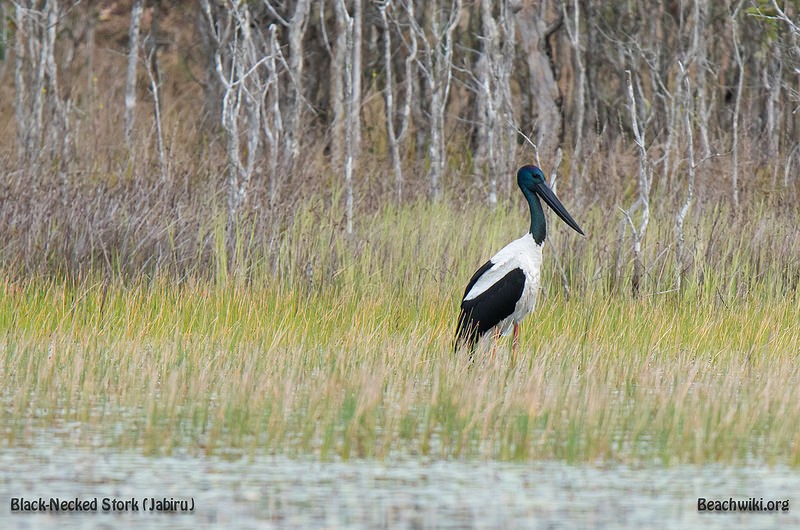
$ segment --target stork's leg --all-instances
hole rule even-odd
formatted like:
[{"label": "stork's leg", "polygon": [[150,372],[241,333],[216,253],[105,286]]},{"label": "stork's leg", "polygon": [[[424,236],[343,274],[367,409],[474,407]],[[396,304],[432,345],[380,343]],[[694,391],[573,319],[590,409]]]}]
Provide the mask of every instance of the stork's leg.
[{"label": "stork's leg", "polygon": [[516,322],[513,325],[513,331],[512,348],[509,359],[508,368],[510,370],[514,370],[516,366],[517,360],[517,351],[519,331],[519,326]]},{"label": "stork's leg", "polygon": [[512,352],[512,358],[515,362],[519,338],[519,323],[514,323],[513,331]]}]

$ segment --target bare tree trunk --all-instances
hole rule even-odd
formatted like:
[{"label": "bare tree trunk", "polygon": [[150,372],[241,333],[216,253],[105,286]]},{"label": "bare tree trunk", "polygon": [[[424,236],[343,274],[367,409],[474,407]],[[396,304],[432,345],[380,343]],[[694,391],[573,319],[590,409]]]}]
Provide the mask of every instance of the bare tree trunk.
[{"label": "bare tree trunk", "polygon": [[676,236],[677,234],[675,280],[676,290],[680,292],[682,284],[684,265],[684,249],[685,239],[683,227],[685,218],[692,204],[696,177],[696,168],[694,150],[693,127],[690,119],[694,113],[692,102],[693,97],[688,76],[681,65],[683,83],[685,87],[683,116],[686,135],[688,164],[687,191],[685,200],[676,217]]},{"label": "bare tree trunk", "polygon": [[[224,3],[213,2],[208,5],[209,12],[205,11],[208,3],[203,0],[196,0],[200,8],[195,16],[195,23],[201,47],[200,53],[205,59],[202,81],[203,99],[202,125],[204,129],[213,127],[217,132],[220,124],[221,107],[223,96],[224,85],[220,82],[217,65],[215,61],[218,57],[225,59],[227,54],[221,53],[219,48],[225,45],[232,30],[229,17],[224,16],[227,11]],[[227,20],[228,26],[213,28],[210,24],[217,23],[224,24]]]},{"label": "bare tree trunk", "polygon": [[[512,173],[516,129],[511,92],[511,73],[515,54],[513,49],[514,35],[514,23],[508,0],[503,0],[497,4],[489,0],[481,0],[480,7],[482,51],[476,64],[478,117],[476,162],[488,176],[488,203],[493,207],[497,202],[497,176]],[[498,8],[498,18],[493,11],[496,4]]]},{"label": "bare tree trunk", "polygon": [[50,118],[46,142],[49,148],[50,159],[58,162],[58,169],[63,185],[65,181],[66,175],[65,167],[67,163],[70,130],[68,120],[68,112],[69,102],[65,102],[61,99],[58,81],[58,71],[55,58],[56,40],[58,31],[59,13],[58,0],[47,0],[45,4],[46,22],[46,53],[43,53],[46,73],[46,111]]},{"label": "bare tree trunk", "polygon": [[[645,140],[644,125],[640,126],[636,101],[630,71],[627,71],[628,79],[628,88],[629,110],[631,117],[631,124],[635,142],[639,152],[638,197],[634,204],[625,214],[631,228],[633,240],[634,262],[634,270],[631,287],[633,296],[637,297],[643,280],[644,272],[641,244],[645,234],[649,220],[649,208],[650,186],[652,178],[652,169],[649,162]],[[642,209],[641,220],[637,229],[631,216],[633,212],[637,207]]]},{"label": "bare tree trunk", "polygon": [[[97,19],[90,7],[87,19],[86,53],[87,59],[87,65],[85,75],[86,83],[87,103],[85,111],[90,120],[90,129],[94,130],[96,126],[95,120],[97,115],[95,111],[97,98],[97,88],[98,82],[95,70],[95,36]],[[88,147],[89,153],[89,159],[94,159],[96,155],[96,142],[88,141],[83,144]],[[81,146],[77,144],[83,136],[79,130],[75,130],[75,146],[76,152],[80,152]]]},{"label": "bare tree trunk", "polygon": [[580,187],[578,166],[583,157],[583,135],[585,108],[585,98],[586,68],[583,62],[583,50],[580,39],[580,5],[578,0],[573,0],[573,20],[570,26],[566,11],[566,5],[562,6],[564,10],[563,16],[567,21],[566,26],[571,45],[573,49],[577,74],[575,104],[574,145],[570,158],[570,179],[575,187]]},{"label": "bare tree trunk", "polygon": [[426,31],[417,22],[412,13],[409,13],[409,19],[421,45],[422,56],[418,66],[427,86],[430,105],[429,138],[429,166],[428,176],[430,197],[438,201],[442,196],[441,181],[446,162],[445,129],[445,112],[451,85],[454,47],[453,34],[461,15],[461,0],[452,0],[449,12],[441,7],[438,2],[434,3],[430,31]]},{"label": "bare tree trunk", "polygon": [[737,17],[740,9],[743,4],[743,0],[738,3],[731,16],[731,27],[734,49],[734,56],[738,70],[738,78],[734,106],[732,129],[733,142],[732,151],[733,160],[732,179],[732,194],[734,209],[738,210],[739,206],[738,174],[739,170],[739,120],[744,77],[745,73],[743,61],[741,54],[741,45],[739,41]]},{"label": "bare tree trunk", "polygon": [[43,154],[58,162],[58,170],[63,180],[66,175],[64,167],[67,163],[68,149],[70,142],[68,115],[69,104],[61,99],[58,81],[58,70],[55,58],[56,39],[59,19],[59,6],[57,0],[45,0],[39,10],[37,2],[29,0],[25,2],[18,2],[15,7],[15,72],[18,155],[19,162],[35,174]]},{"label": "bare tree trunk", "polygon": [[[765,152],[767,162],[773,165],[778,153],[778,149],[780,133],[776,129],[776,107],[778,103],[781,88],[782,72],[783,68],[777,44],[773,43],[770,48],[769,55],[764,62],[762,73],[762,81],[767,92],[766,101],[766,132],[767,148]],[[776,165],[773,169],[777,169]]]},{"label": "bare tree trunk", "polygon": [[481,40],[483,47],[476,65],[476,71],[478,86],[476,102],[479,109],[478,116],[476,164],[488,175],[488,189],[487,200],[489,205],[493,207],[497,202],[497,176],[500,170],[497,166],[497,161],[495,155],[495,131],[499,132],[498,123],[498,114],[495,104],[495,93],[494,62],[499,55],[499,38],[496,24],[492,11],[493,2],[489,0],[480,0],[480,13],[482,33]]},{"label": "bare tree trunk", "polygon": [[[38,161],[41,144],[41,132],[43,125],[43,99],[45,91],[45,56],[47,52],[47,43],[37,26],[36,18],[43,16],[32,8],[34,3],[29,1],[26,8],[22,3],[16,5],[15,20],[16,29],[15,54],[16,117],[18,144],[18,160],[22,164]],[[40,56],[36,56],[36,49],[40,49]]]},{"label": "bare tree trunk", "polygon": [[560,91],[556,82],[552,64],[547,52],[549,38],[560,26],[562,22],[561,15],[549,25],[545,19],[546,3],[541,3],[538,13],[533,7],[526,7],[518,18],[522,43],[526,53],[529,71],[529,93],[533,95],[536,105],[536,122],[535,142],[539,151],[545,159],[551,157],[560,145],[563,132],[563,128],[560,105],[561,99]]},{"label": "bare tree trunk", "polygon": [[[402,202],[403,190],[403,176],[400,157],[400,143],[408,128],[410,113],[410,103],[412,95],[412,68],[417,54],[416,36],[414,32],[410,32],[410,42],[408,54],[405,60],[406,69],[405,74],[406,87],[404,100],[398,112],[395,104],[392,53],[391,28],[387,14],[387,9],[392,7],[392,0],[388,0],[378,6],[384,30],[383,41],[383,60],[385,72],[385,79],[384,102],[385,106],[387,139],[395,181],[395,194],[398,205]],[[395,114],[399,114],[399,122],[396,129],[395,124]],[[409,7],[413,15],[413,3],[410,3]]]},{"label": "bare tree trunk", "polygon": [[700,144],[703,159],[712,156],[708,131],[711,109],[708,101],[706,89],[706,75],[708,67],[707,46],[705,37],[707,9],[706,0],[695,0],[694,5],[694,15],[695,19],[693,35],[693,48],[697,59],[696,66],[696,88],[698,123],[700,135]]},{"label": "bare tree trunk", "polygon": [[385,82],[384,93],[385,122],[388,148],[395,177],[395,193],[398,204],[402,201],[402,171],[399,160],[399,148],[398,141],[394,126],[394,115],[395,109],[392,64],[392,54],[391,31],[386,12],[387,8],[391,7],[391,0],[387,0],[385,3],[379,4],[378,8],[381,16],[383,35],[383,58]]},{"label": "bare tree trunk", "polygon": [[[790,32],[789,45],[791,52],[795,58],[800,57],[800,26],[784,10],[787,6],[781,6],[776,0],[772,0],[772,6],[777,15],[776,19],[782,21],[788,28]],[[789,175],[791,174],[792,162],[792,158],[800,147],[800,144],[795,144],[789,151],[784,164],[785,165],[783,185],[786,189],[789,185]],[[798,95],[800,91],[796,88],[793,90],[795,102],[799,99]],[[799,61],[794,63],[795,73],[800,67]],[[797,115],[797,106],[792,113],[783,113],[786,115]],[[774,90],[779,91],[780,87],[779,83],[775,83]],[[794,14],[796,18],[797,10],[795,7]],[[780,69],[783,70],[783,65],[780,63]],[[794,137],[798,136],[794,133]]]},{"label": "bare tree trunk", "polygon": [[362,9],[361,0],[353,0],[353,14],[349,14],[343,0],[338,0],[337,7],[337,18],[341,19],[340,25],[346,27],[346,52],[344,66],[345,134],[345,195],[346,217],[346,233],[350,236],[353,232],[353,214],[354,206],[353,187],[352,183],[360,151],[361,63],[361,37]]},{"label": "bare tree trunk", "polygon": [[302,109],[304,102],[302,89],[304,85],[303,75],[304,57],[303,38],[305,34],[310,12],[310,0],[297,0],[291,17],[287,19],[280,15],[272,4],[272,0],[262,0],[264,6],[277,21],[287,29],[288,53],[288,59],[283,60],[289,79],[281,93],[283,98],[281,106],[286,117],[284,121],[284,155],[285,161],[290,168],[299,155],[299,143],[298,138],[301,132],[302,120]]},{"label": "bare tree trunk", "polygon": [[[405,59],[404,66],[404,98],[400,113],[401,120],[399,129],[398,140],[406,136],[411,122],[411,103],[415,96],[414,88],[415,84],[415,66],[418,55],[417,35],[413,30],[408,33],[408,53]],[[414,17],[413,4],[410,8],[409,16]]]},{"label": "bare tree trunk", "polygon": [[502,31],[502,37],[501,56],[496,63],[499,70],[498,75],[498,109],[501,114],[501,126],[498,137],[499,141],[498,148],[499,166],[502,170],[501,174],[507,174],[506,183],[508,189],[516,185],[515,171],[518,121],[515,117],[514,97],[512,91],[512,81],[516,55],[515,51],[516,43],[516,15],[519,10],[519,4],[508,0],[503,0],[500,9],[500,20],[499,27]]},{"label": "bare tree trunk", "polygon": [[298,137],[300,133],[303,98],[302,92],[303,82],[303,37],[305,33],[310,9],[310,0],[297,0],[294,13],[288,24],[288,38],[289,46],[288,69],[290,80],[290,84],[284,92],[287,98],[287,117],[285,125],[285,145],[288,164],[291,166],[297,158],[299,151]]},{"label": "bare tree trunk", "polygon": [[347,59],[347,34],[346,11],[342,13],[344,7],[341,0],[333,0],[336,17],[336,35],[333,46],[333,56],[331,62],[331,75],[330,94],[331,106],[333,110],[333,118],[331,128],[331,139],[332,165],[336,171],[342,170],[344,164],[345,150],[345,127],[346,123],[344,77],[344,66]]},{"label": "bare tree trunk", "polygon": [[0,2],[0,44],[0,69],[0,84],[4,81],[8,63],[6,60],[6,44],[8,41],[8,23],[10,18],[7,12],[7,2]]},{"label": "bare tree trunk", "polygon": [[280,140],[283,136],[283,124],[280,106],[280,84],[278,78],[278,67],[276,58],[280,53],[280,45],[277,38],[275,25],[271,25],[269,29],[269,47],[267,51],[269,59],[267,64],[269,75],[264,92],[269,91],[262,110],[262,124],[269,154],[269,205],[271,210],[275,208],[278,192],[280,185],[279,176]]},{"label": "bare tree trunk", "polygon": [[586,73],[586,90],[587,130],[592,132],[591,142],[599,141],[599,134],[603,126],[598,91],[599,83],[600,62],[597,58],[601,52],[602,32],[597,23],[598,13],[603,7],[592,0],[579,0],[586,18],[585,39],[585,48],[584,53]]},{"label": "bare tree trunk", "polygon": [[679,101],[675,94],[669,91],[664,84],[660,85],[661,90],[658,92],[660,99],[664,101],[663,111],[666,128],[666,138],[663,144],[662,153],[662,176],[666,181],[668,186],[671,185],[672,177],[670,173],[671,168],[670,164],[673,144],[678,133],[677,128],[679,125]]},{"label": "bare tree trunk", "polygon": [[31,129],[34,125],[29,119],[28,113],[29,109],[27,104],[29,91],[25,78],[25,67],[29,59],[26,48],[26,35],[30,30],[27,26],[27,19],[25,9],[17,5],[15,12],[15,24],[16,28],[15,35],[15,100],[18,156],[19,163],[24,163],[28,158],[28,154],[31,150],[29,145]]},{"label": "bare tree trunk", "polygon": [[[42,140],[44,104],[44,97],[46,93],[46,66],[47,62],[46,58],[49,53],[49,41],[46,36],[46,30],[40,30],[43,34],[38,43],[29,39],[30,45],[40,44],[40,56],[35,64],[37,68],[32,88],[33,90],[33,106],[32,110],[33,122],[33,141],[28,147],[29,156],[38,159],[38,153],[42,145]],[[43,20],[39,22],[40,28],[44,26],[45,22]],[[43,14],[39,13],[39,18],[44,19]],[[29,13],[33,14],[31,9]]]},{"label": "bare tree trunk", "polygon": [[[159,162],[160,177],[163,183],[167,180],[167,163],[163,135],[161,115],[161,107],[159,94],[160,90],[159,76],[157,72],[157,60],[154,58],[157,53],[157,48],[155,44],[152,44],[145,64],[148,77],[150,81],[151,91],[153,96],[154,116],[156,128],[157,143]],[[129,148],[131,147],[129,142]]]},{"label": "bare tree trunk", "polygon": [[143,11],[144,4],[144,0],[134,0],[131,9],[131,17],[129,31],[127,74],[126,79],[124,103],[124,130],[125,140],[129,150],[132,152],[131,137],[135,119],[137,73],[139,46],[140,23]]},{"label": "bare tree trunk", "polygon": [[[247,199],[251,180],[260,171],[262,135],[266,133],[269,113],[265,108],[276,78],[274,67],[276,62],[284,60],[275,41],[274,25],[270,30],[269,39],[262,34],[253,35],[259,28],[254,23],[247,3],[230,3],[227,10],[213,11],[209,0],[200,0],[208,24],[209,40],[213,42],[215,70],[223,91],[221,122],[227,141],[227,206],[226,245],[228,252],[228,267],[232,266],[235,260],[236,238],[240,209]],[[246,149],[242,152],[241,139],[246,139]],[[277,139],[272,135],[271,139],[273,147]]]}]

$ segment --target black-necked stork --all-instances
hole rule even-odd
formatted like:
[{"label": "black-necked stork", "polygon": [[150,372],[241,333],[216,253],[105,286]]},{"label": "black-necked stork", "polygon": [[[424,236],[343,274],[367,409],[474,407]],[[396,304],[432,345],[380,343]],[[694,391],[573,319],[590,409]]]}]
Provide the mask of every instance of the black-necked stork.
[{"label": "black-necked stork", "polygon": [[528,233],[504,247],[474,273],[467,286],[462,300],[455,340],[455,349],[465,343],[472,351],[481,336],[490,331],[497,335],[507,335],[514,328],[513,348],[515,352],[518,341],[519,322],[533,310],[540,288],[540,269],[542,261],[542,247],[546,237],[546,223],[540,197],[557,213],[559,217],[580,234],[585,234],[549,187],[542,171],[536,166],[526,165],[517,171],[517,182],[529,205],[531,217],[530,228]]}]

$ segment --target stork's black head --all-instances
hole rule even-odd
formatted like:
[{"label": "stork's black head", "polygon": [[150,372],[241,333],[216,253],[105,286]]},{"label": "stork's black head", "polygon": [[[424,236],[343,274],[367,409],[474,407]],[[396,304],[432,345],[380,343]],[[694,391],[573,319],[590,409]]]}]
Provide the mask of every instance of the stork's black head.
[{"label": "stork's black head", "polygon": [[545,235],[545,223],[541,206],[537,209],[533,208],[535,198],[539,197],[547,203],[565,223],[583,236],[584,233],[549,187],[543,173],[540,168],[527,164],[519,169],[517,175],[518,184],[531,205],[532,217],[531,232],[539,245],[543,242]]}]

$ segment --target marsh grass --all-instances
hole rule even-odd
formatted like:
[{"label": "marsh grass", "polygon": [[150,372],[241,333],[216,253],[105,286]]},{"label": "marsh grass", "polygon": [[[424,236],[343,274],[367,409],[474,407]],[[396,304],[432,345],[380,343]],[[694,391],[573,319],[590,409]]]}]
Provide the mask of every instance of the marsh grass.
[{"label": "marsh grass", "polygon": [[[800,250],[790,225],[756,209],[746,216],[708,210],[691,221],[691,248],[681,292],[674,291],[674,251],[648,244],[648,294],[632,299],[610,255],[619,244],[612,220],[594,209],[579,217],[590,238],[582,239],[551,220],[552,247],[546,249],[543,292],[534,315],[523,324],[520,355],[512,359],[507,341],[477,355],[474,365],[450,350],[458,300],[466,280],[483,259],[525,229],[518,203],[506,208],[470,210],[422,203],[379,209],[359,223],[355,237],[344,236],[326,212],[312,206],[300,210],[271,248],[251,248],[251,229],[240,228],[242,242],[232,268],[223,244],[215,252],[217,278],[159,275],[115,280],[90,272],[80,277],[6,277],[0,288],[0,372],[4,393],[0,416],[3,445],[24,446],[43,433],[80,446],[131,448],[150,454],[197,453],[238,456],[267,453],[312,454],[325,459],[417,455],[439,458],[558,459],[573,462],[679,463],[760,462],[800,465],[800,330],[800,304],[796,292]],[[671,241],[671,223],[656,220],[648,233],[656,241]],[[558,253],[572,288],[567,299],[551,254]],[[746,227],[718,219],[753,220]]]}]

